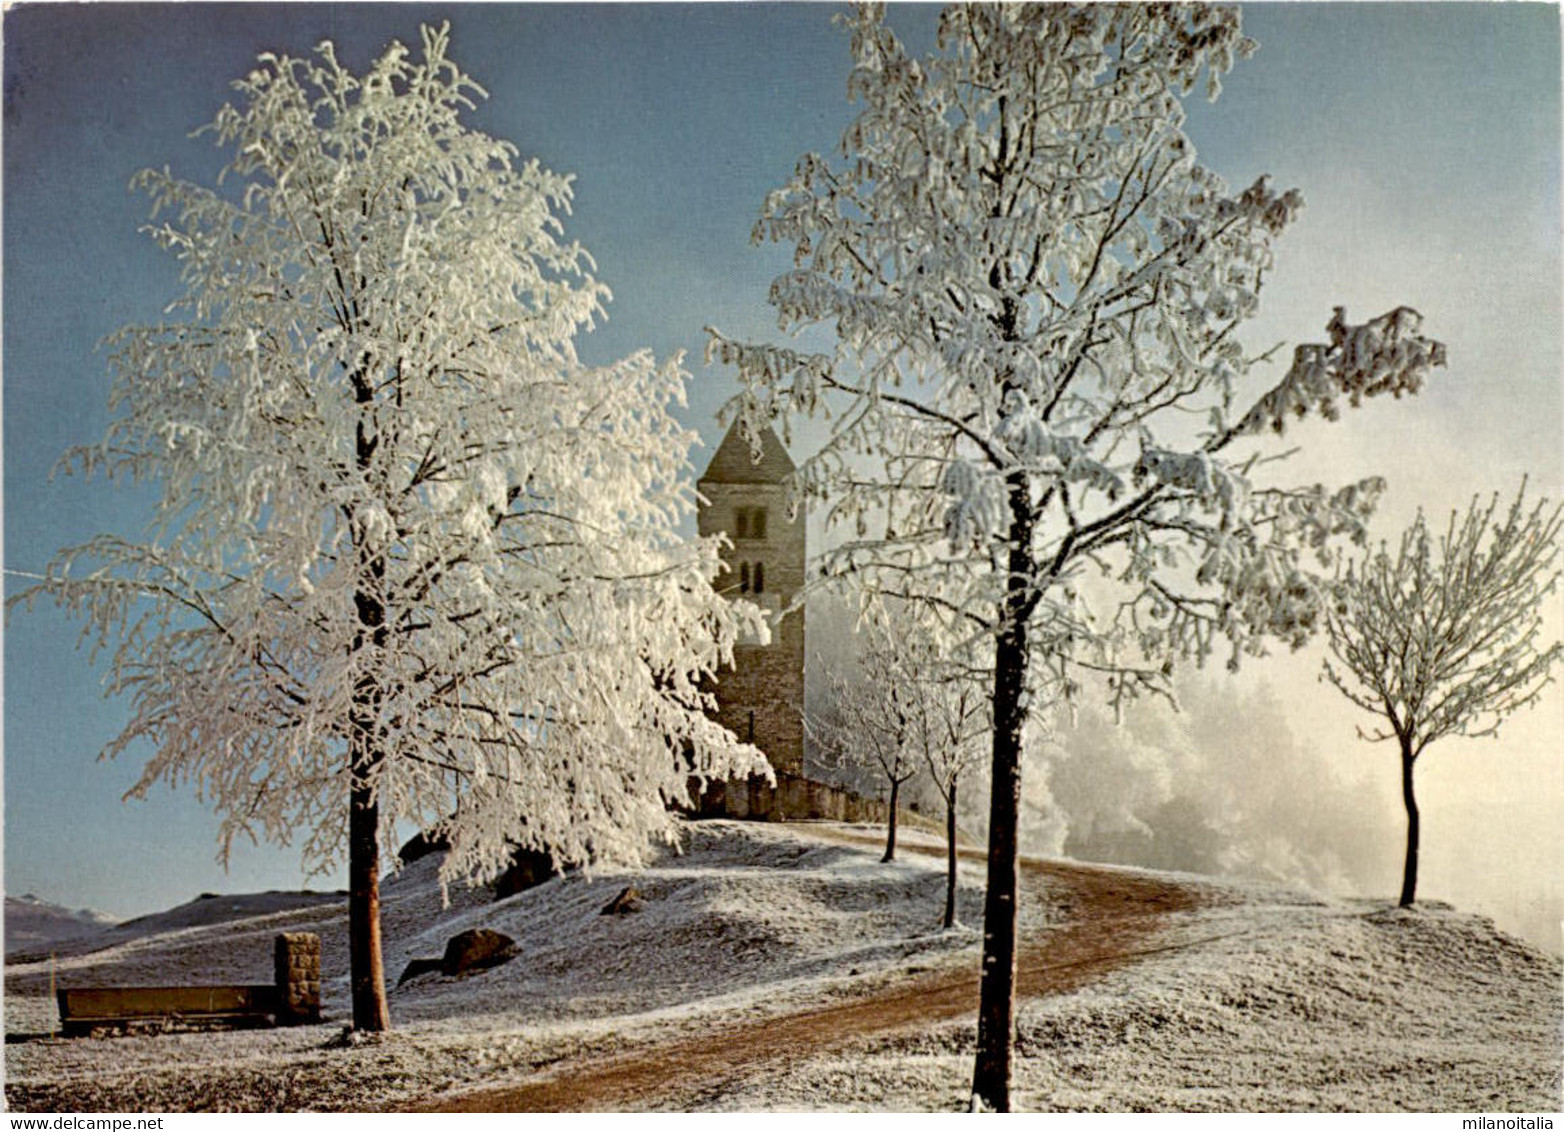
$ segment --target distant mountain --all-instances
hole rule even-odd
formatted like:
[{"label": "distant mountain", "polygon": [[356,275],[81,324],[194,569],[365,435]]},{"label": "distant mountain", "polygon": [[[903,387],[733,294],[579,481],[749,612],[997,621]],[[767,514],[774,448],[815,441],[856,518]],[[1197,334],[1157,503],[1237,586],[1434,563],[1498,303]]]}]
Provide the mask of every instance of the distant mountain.
[{"label": "distant mountain", "polygon": [[4,902],[4,949],[7,956],[17,953],[35,954],[65,942],[74,942],[103,931],[117,922],[116,918],[106,913],[88,909],[70,909],[42,900],[31,893],[18,897],[6,896]]}]

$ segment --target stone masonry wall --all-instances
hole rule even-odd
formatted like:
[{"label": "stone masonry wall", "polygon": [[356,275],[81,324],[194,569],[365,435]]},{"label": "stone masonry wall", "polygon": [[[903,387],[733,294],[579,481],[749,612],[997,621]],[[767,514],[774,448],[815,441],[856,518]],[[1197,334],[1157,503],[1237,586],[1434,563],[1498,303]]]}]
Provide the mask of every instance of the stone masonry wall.
[{"label": "stone masonry wall", "polygon": [[738,646],[735,650],[735,668],[718,673],[716,688],[718,707],[716,719],[740,740],[757,744],[766,754],[776,772],[800,773],[803,768],[804,733],[803,722],[804,701],[801,674],[803,659],[803,618],[795,613],[774,629],[771,646]]},{"label": "stone masonry wall", "polygon": [[794,820],[823,820],[854,823],[878,823],[886,821],[888,811],[885,801],[866,797],[844,788],[779,771],[774,786],[760,776],[712,784],[700,798],[696,816],[707,818],[728,818],[763,821]]},{"label": "stone masonry wall", "polygon": [[[697,517],[702,536],[726,532],[733,544],[723,555],[729,568],[716,585],[732,597],[746,597],[776,615],[796,597],[805,581],[805,520],[802,515],[789,522],[787,490],[780,484],[728,483],[703,480],[698,487],[705,500]],[[799,775],[803,768],[803,735],[805,624],[801,609],[773,623],[770,645],[744,644],[735,648],[735,666],[716,674],[717,719],[741,740],[754,743],[765,752],[774,770]],[[738,509],[765,508],[765,538],[736,537]],[[752,572],[758,562],[764,569],[764,590],[759,594],[740,592],[741,564],[747,564]]]},{"label": "stone masonry wall", "polygon": [[319,1022],[321,1017],[321,940],[315,933],[281,933],[276,937],[274,956],[275,983],[278,995],[277,1025],[294,1025]]}]

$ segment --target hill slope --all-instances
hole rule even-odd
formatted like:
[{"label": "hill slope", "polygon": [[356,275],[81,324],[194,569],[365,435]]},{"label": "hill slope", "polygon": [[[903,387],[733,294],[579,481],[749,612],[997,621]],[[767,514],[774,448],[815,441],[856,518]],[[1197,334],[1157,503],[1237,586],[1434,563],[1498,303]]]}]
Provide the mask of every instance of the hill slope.
[{"label": "hill slope", "polygon": [[[481,891],[456,890],[443,910],[433,860],[419,861],[384,886],[388,976],[393,980],[410,957],[437,954],[456,930],[486,925],[516,938],[519,958],[468,979],[421,975],[392,993],[395,1035],[344,1043],[346,944],[342,902],[277,898],[261,909],[212,907],[59,964],[61,984],[264,980],[276,930],[319,930],[325,947],[327,1015],[338,1021],[290,1031],[22,1041],[52,1024],[44,964],[7,967],[7,1098],[13,1108],[94,1111],[211,1108],[545,1107],[715,1109],[962,1108],[970,1066],[978,933],[936,930],[943,889],[939,860],[904,847],[902,861],[880,865],[872,832],[809,824],[777,826],[716,822],[690,826],[685,850],[640,873],[561,878],[496,905]],[[1402,912],[1379,904],[1330,902],[1270,888],[1130,870],[1036,862],[1026,868],[1016,1101],[1026,1108],[1300,1108],[1492,1110],[1556,1107],[1559,1100],[1560,962],[1441,906]],[[642,893],[642,912],[611,917],[599,911],[628,883]],[[962,918],[979,921],[981,873],[963,875]]]},{"label": "hill slope", "polygon": [[7,956],[40,955],[67,943],[73,943],[98,934],[115,923],[115,917],[89,909],[70,909],[42,900],[30,893],[19,897],[6,896],[4,902],[4,949]]}]

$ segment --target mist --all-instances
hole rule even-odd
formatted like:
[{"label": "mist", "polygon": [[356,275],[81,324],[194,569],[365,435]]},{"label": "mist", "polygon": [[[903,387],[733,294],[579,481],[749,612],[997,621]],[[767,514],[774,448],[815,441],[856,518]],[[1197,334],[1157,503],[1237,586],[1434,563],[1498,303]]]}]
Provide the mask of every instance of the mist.
[{"label": "mist", "polygon": [[[1272,882],[1321,894],[1393,901],[1400,883],[1406,827],[1395,752],[1357,737],[1354,716],[1317,678],[1317,653],[1271,658],[1266,674],[1191,673],[1176,680],[1178,708],[1147,698],[1127,705],[1118,723],[1097,688],[1085,687],[1072,711],[1061,706],[1031,721],[1023,780],[1023,848],[1030,854]],[[1560,788],[1556,700],[1550,700],[1507,726],[1502,742],[1451,739],[1419,762],[1418,795],[1424,812],[1419,903],[1449,902],[1460,910],[1490,916],[1503,929],[1559,954],[1564,901],[1559,885],[1559,844],[1553,832]],[[856,674],[856,607],[843,598],[818,594],[810,597],[806,713],[818,721],[831,717],[827,671]],[[809,773],[880,797],[883,777],[837,760],[818,743],[805,745]],[[962,834],[976,844],[986,839],[986,768],[976,767],[962,783],[959,816]],[[939,796],[919,778],[902,789],[908,806],[931,816],[943,815]]]},{"label": "mist", "polygon": [[1390,891],[1399,874],[1402,831],[1384,819],[1394,802],[1366,764],[1358,776],[1345,778],[1322,752],[1291,733],[1283,700],[1269,683],[1247,688],[1199,678],[1181,684],[1178,711],[1162,701],[1144,700],[1128,705],[1117,725],[1108,711],[1092,703],[1058,713],[1051,726],[1034,728],[1025,779],[1025,843],[1029,851],[1090,861],[1274,881],[1328,894],[1371,896]]},{"label": "mist", "polygon": [[[1072,710],[1061,706],[1030,724],[1024,773],[1023,844],[1027,853],[1202,874],[1263,879],[1333,895],[1392,895],[1400,877],[1404,827],[1397,821],[1401,805],[1374,758],[1357,759],[1345,774],[1325,752],[1294,735],[1282,695],[1270,683],[1195,676],[1178,681],[1176,709],[1162,700],[1142,699],[1127,705],[1119,722],[1088,687]],[[825,671],[856,678],[856,610],[843,599],[819,595],[810,602],[807,712],[819,720],[831,715]],[[987,793],[975,772],[962,795],[961,826],[969,837],[985,836]],[[879,792],[880,781],[815,749],[810,760],[813,771],[869,792]],[[919,809],[939,813],[937,796],[915,780],[904,794]]]}]

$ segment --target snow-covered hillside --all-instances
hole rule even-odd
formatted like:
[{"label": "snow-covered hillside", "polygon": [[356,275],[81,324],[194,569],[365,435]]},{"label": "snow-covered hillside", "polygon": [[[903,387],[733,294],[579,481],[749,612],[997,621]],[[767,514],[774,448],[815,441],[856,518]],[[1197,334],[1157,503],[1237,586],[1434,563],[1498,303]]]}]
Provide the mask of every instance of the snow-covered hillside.
[{"label": "snow-covered hillside", "polygon": [[6,896],[4,902],[4,949],[8,957],[18,957],[46,952],[67,942],[74,942],[97,934],[116,922],[113,916],[90,909],[70,909],[48,902],[30,893],[19,897]]},{"label": "snow-covered hillside", "polygon": [[[908,833],[900,862],[880,864],[872,830],[825,825],[709,822],[687,827],[685,850],[640,873],[566,877],[495,904],[486,891],[455,890],[443,909],[433,859],[418,861],[384,887],[388,978],[393,984],[409,958],[439,955],[451,934],[487,926],[516,938],[518,958],[465,979],[427,973],[392,991],[396,1033],[377,1040],[344,1041],[346,944],[342,899],[284,894],[196,901],[57,964],[61,985],[266,980],[277,930],[318,930],[325,947],[327,1024],[291,1030],[51,1040],[46,963],[6,968],[7,1098],[14,1109],[361,1108],[404,1106],[726,1109],[830,1108],[959,1109],[970,1070],[978,933],[938,931],[943,882],[934,842]],[[1062,863],[1030,863],[1024,876],[1022,983],[1016,1101],[1028,1108],[1301,1108],[1485,1110],[1558,1106],[1561,964],[1477,919],[1437,906],[1402,912],[1381,904],[1330,902],[1262,886]],[[963,876],[962,918],[979,921],[981,872],[975,862]],[[640,892],[640,912],[604,916],[600,910],[628,884]]]}]

